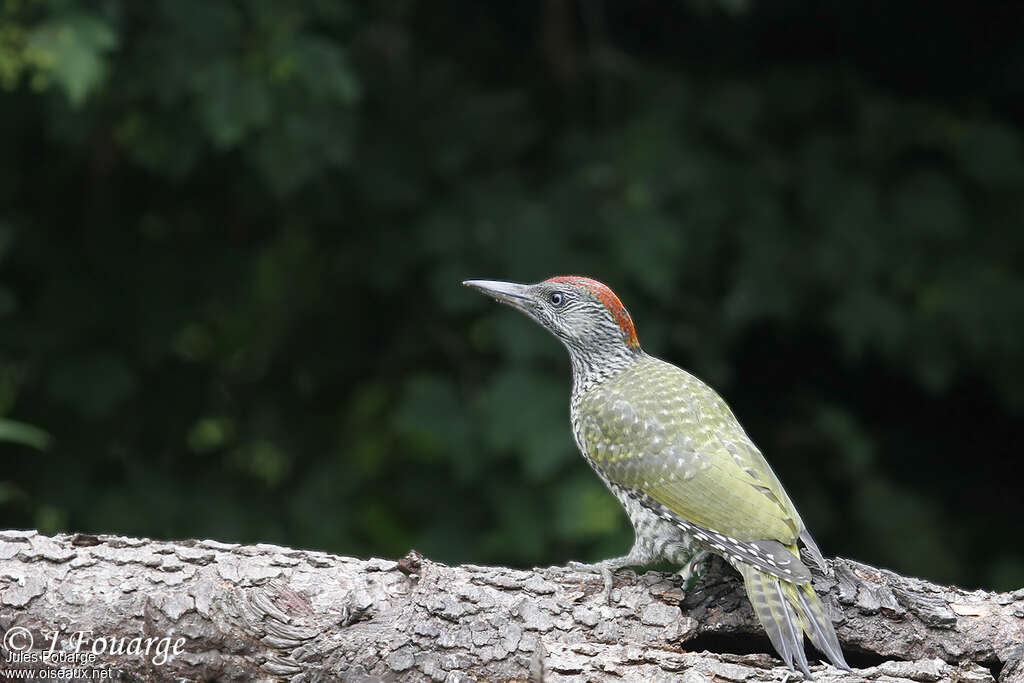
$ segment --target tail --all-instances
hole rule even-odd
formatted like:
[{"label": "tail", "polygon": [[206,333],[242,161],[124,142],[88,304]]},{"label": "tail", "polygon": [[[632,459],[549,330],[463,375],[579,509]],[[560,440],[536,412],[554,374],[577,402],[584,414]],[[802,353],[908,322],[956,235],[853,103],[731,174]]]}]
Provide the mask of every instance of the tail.
[{"label": "tail", "polygon": [[808,679],[814,679],[809,670],[803,642],[803,633],[806,632],[811,641],[837,668],[849,670],[830,619],[826,616],[822,603],[810,583],[798,585],[761,571],[750,565],[738,564],[738,568],[743,576],[749,599],[771,642],[789,668],[794,669],[794,662]]}]

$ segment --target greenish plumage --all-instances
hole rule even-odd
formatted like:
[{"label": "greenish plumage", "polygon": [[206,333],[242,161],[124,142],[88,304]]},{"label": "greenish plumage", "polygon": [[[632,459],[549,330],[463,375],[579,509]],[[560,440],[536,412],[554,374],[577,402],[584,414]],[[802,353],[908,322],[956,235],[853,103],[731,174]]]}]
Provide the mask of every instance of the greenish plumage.
[{"label": "greenish plumage", "polygon": [[722,399],[703,382],[673,365],[648,356],[582,395],[579,406],[580,434],[586,452],[614,484],[641,491],[686,520],[740,541],[775,539],[787,546],[795,543],[804,523],[772,470]]},{"label": "greenish plumage", "polygon": [[721,555],[742,574],[749,598],[772,643],[790,668],[795,665],[809,676],[808,664],[802,645],[802,632],[838,666],[846,666],[834,629],[810,583],[810,574],[799,558],[798,540],[805,540],[817,552],[794,505],[771,468],[722,398],[699,379],[664,361],[645,355],[604,381],[580,393],[575,412],[580,448],[617,493],[637,500],[695,536],[697,544]]},{"label": "greenish plumage", "polygon": [[822,564],[821,555],[776,475],[721,397],[693,375],[641,351],[631,318],[613,292],[604,284],[580,276],[561,276],[532,285],[490,281],[471,281],[464,283],[524,312],[559,338],[568,350],[574,374],[570,413],[576,442],[585,457],[626,510],[635,529],[635,544],[627,555],[575,568],[602,573],[605,599],[610,599],[614,569],[664,560],[683,565],[683,578],[692,579],[693,568],[708,551],[720,555],[742,574],[752,606],[784,663],[811,678],[803,644],[803,633],[838,667],[848,669],[833,627],[811,583],[811,574],[800,558],[800,544],[817,566]]}]

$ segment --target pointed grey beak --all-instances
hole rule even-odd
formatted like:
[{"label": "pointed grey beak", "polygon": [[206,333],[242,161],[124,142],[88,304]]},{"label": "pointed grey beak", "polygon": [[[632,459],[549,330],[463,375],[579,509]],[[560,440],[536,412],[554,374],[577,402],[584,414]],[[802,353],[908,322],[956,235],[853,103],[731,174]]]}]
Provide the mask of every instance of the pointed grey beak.
[{"label": "pointed grey beak", "polygon": [[528,293],[529,285],[502,281],[478,280],[467,280],[461,284],[476,290],[500,302],[522,310],[526,310],[526,305],[531,299]]}]

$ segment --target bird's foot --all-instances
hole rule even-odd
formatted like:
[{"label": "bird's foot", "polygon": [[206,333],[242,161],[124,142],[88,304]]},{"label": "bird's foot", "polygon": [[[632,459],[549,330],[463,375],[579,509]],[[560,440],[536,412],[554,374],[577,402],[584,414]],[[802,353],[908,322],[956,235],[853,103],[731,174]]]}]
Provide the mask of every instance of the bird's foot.
[{"label": "bird's foot", "polygon": [[613,571],[621,567],[607,562],[585,563],[571,561],[566,565],[574,571],[600,574],[603,580],[604,586],[601,595],[601,601],[607,604],[611,604],[611,593],[613,585]]},{"label": "bird's foot", "polygon": [[684,592],[689,592],[697,585],[706,573],[710,556],[709,552],[704,549],[693,554],[687,562],[677,573],[681,577],[683,584],[682,588]]},{"label": "bird's foot", "polygon": [[600,574],[603,578],[604,586],[601,596],[603,602],[611,605],[611,595],[613,584],[613,572],[628,566],[646,566],[659,557],[653,550],[653,544],[643,537],[638,537],[629,553],[623,556],[609,559],[594,563],[569,562],[568,567],[576,571]]}]

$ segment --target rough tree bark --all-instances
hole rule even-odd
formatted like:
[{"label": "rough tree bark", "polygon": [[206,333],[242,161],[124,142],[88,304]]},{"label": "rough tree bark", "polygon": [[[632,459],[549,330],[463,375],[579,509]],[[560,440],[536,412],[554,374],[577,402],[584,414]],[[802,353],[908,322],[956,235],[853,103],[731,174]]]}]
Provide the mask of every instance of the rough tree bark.
[{"label": "rough tree bark", "polygon": [[[620,572],[611,605],[599,603],[600,578],[558,567],[528,570],[475,566],[444,566],[413,553],[400,560],[363,560],[267,545],[245,546],[207,541],[167,542],[109,536],[45,536],[29,531],[0,531],[0,631],[7,633],[0,668],[53,669],[84,666],[82,659],[69,664],[71,652],[100,651],[90,665],[130,680],[275,680],[546,681],[675,680],[782,681],[787,673],[771,652],[733,571],[716,562],[697,588],[684,595],[672,574]],[[834,614],[840,639],[855,669],[852,676],[823,665],[812,668],[819,680],[921,681],[1024,681],[1024,591],[996,593],[945,587],[843,559],[830,561],[831,574],[814,580]],[[54,643],[64,663],[34,661]],[[33,648],[12,659],[10,650],[25,650],[30,634]]]}]

